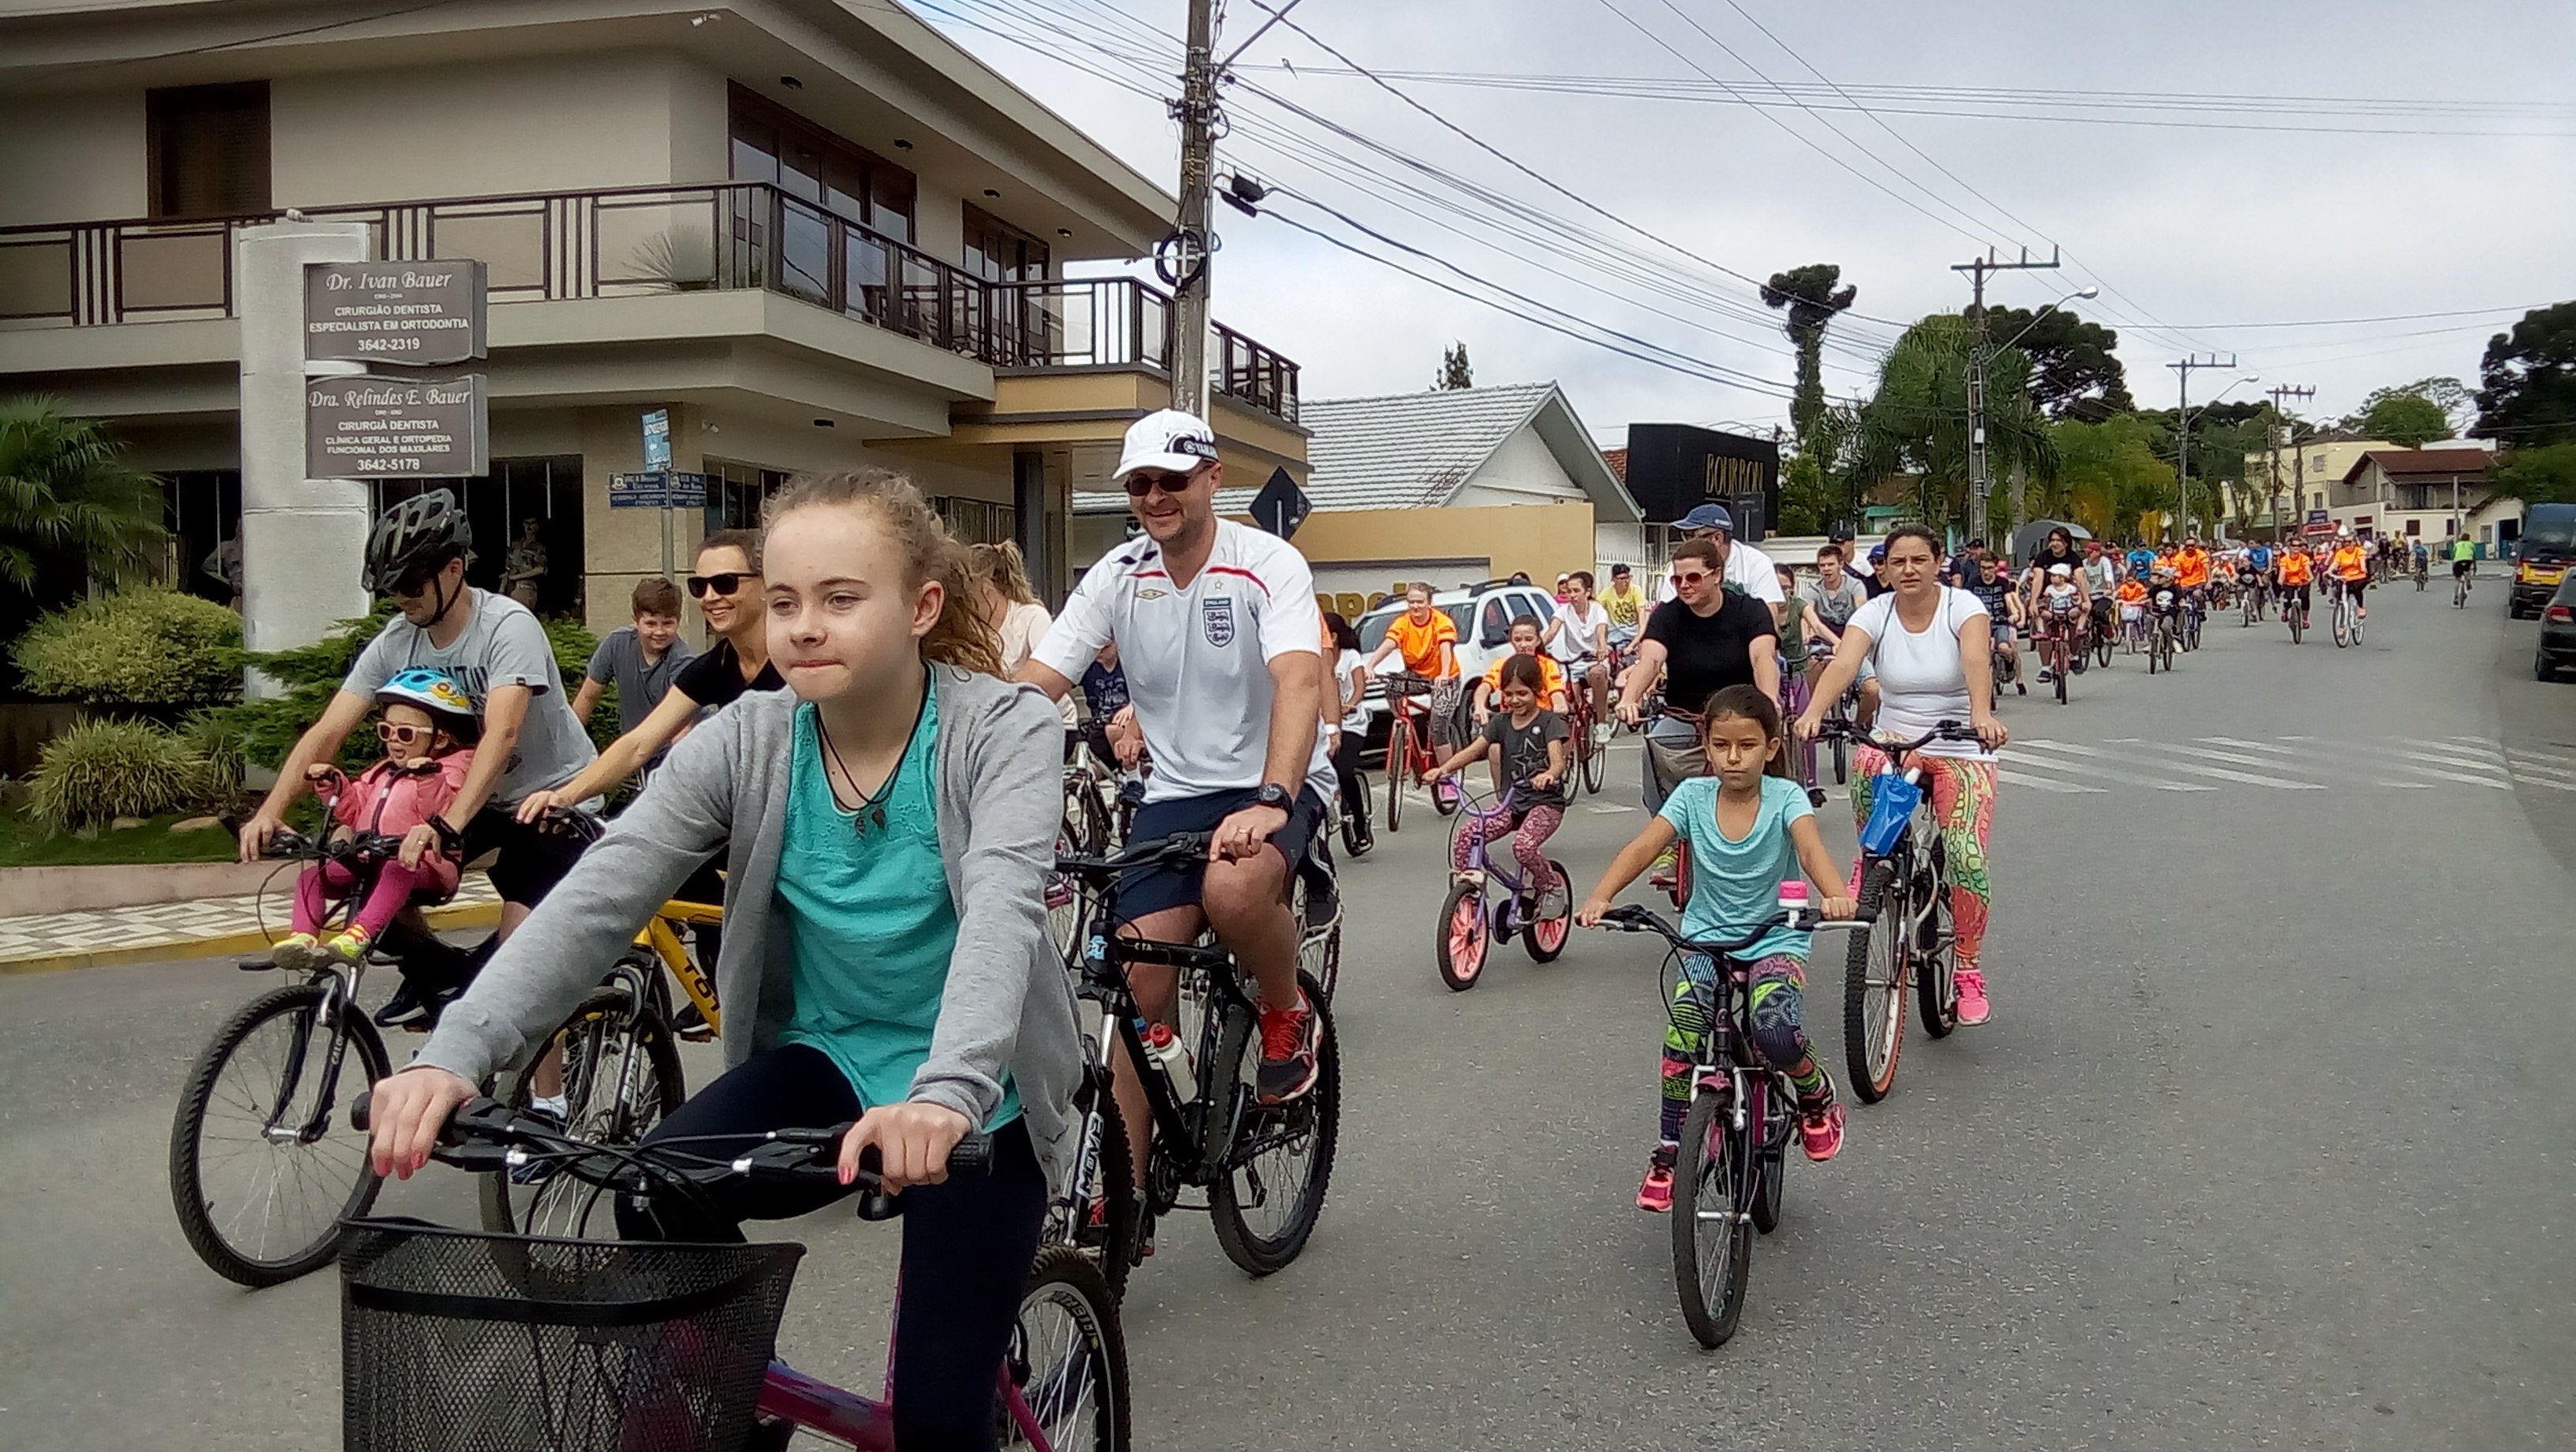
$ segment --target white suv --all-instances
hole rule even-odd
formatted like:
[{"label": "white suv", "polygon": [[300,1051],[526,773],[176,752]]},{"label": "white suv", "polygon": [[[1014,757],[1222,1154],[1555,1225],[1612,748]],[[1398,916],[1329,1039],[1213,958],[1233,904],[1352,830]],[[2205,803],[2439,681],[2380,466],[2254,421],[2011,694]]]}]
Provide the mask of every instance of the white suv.
[{"label": "white suv", "polygon": [[[1464,677],[1479,678],[1494,660],[1510,652],[1509,629],[1512,620],[1523,615],[1533,616],[1545,626],[1557,604],[1548,590],[1529,583],[1489,581],[1474,586],[1435,592],[1432,603],[1450,616],[1458,635],[1456,654]],[[1401,595],[1388,598],[1354,622],[1363,657],[1373,654],[1382,643],[1393,620],[1407,608]],[[1369,752],[1382,751],[1387,726],[1383,687],[1373,678],[1363,701],[1372,718],[1368,732]],[[1390,659],[1385,668],[1394,669],[1397,663]]]}]

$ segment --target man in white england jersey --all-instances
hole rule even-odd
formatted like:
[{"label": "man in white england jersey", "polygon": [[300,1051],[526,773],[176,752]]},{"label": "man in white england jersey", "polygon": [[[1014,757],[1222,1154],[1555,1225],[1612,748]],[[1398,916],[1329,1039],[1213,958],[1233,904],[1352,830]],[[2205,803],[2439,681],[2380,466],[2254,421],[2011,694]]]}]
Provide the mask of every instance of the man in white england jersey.
[{"label": "man in white england jersey", "polygon": [[[1117,888],[1122,928],[1146,939],[1187,942],[1209,925],[1258,984],[1262,1054],[1257,1087],[1265,1104],[1306,1094],[1317,1076],[1317,1025],[1297,983],[1298,931],[1289,906],[1289,884],[1307,854],[1334,778],[1320,733],[1321,623],[1308,564],[1286,540],[1218,517],[1212,502],[1224,478],[1209,425],[1188,413],[1168,410],[1146,416],[1129,429],[1116,473],[1145,532],[1094,564],[1018,675],[1059,700],[1104,645],[1115,644],[1153,770],[1128,836],[1136,843],[1178,832],[1211,831],[1215,837],[1206,863],[1131,872]],[[1173,968],[1140,964],[1130,971],[1141,1009],[1166,1018],[1176,982]],[[1127,1125],[1151,1124],[1142,1093],[1122,1055],[1116,1085]]]}]

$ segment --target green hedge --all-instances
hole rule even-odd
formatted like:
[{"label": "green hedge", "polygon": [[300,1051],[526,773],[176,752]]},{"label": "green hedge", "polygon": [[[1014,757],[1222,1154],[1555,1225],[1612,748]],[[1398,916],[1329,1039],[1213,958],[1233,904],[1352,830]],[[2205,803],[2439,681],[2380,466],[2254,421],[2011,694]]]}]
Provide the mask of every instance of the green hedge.
[{"label": "green hedge", "polygon": [[204,759],[179,734],[144,721],[93,720],[81,723],[46,745],[33,780],[28,806],[30,817],[62,831],[103,825],[116,817],[145,817],[193,806],[207,799],[211,787]]},{"label": "green hedge", "polygon": [[211,704],[238,699],[243,659],[241,619],[223,605],[160,587],[132,588],[54,612],[30,628],[11,649],[27,688],[36,693],[101,705],[174,706]]}]

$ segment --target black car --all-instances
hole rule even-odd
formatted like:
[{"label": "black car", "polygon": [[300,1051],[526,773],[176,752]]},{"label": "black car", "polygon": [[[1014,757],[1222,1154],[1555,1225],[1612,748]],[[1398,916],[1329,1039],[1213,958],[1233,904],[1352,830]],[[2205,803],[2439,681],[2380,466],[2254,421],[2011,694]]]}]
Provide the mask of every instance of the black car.
[{"label": "black car", "polygon": [[2576,670],[2576,571],[2569,571],[2543,607],[2534,665],[2535,677],[2542,681],[2553,681],[2560,670]]}]

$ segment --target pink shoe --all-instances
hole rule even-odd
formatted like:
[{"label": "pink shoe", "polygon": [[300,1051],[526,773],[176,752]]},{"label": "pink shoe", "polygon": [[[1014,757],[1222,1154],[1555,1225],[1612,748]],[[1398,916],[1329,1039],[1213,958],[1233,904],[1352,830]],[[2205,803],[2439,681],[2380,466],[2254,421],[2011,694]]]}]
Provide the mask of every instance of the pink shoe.
[{"label": "pink shoe", "polygon": [[1670,1212],[1673,1197],[1674,1167],[1678,1146],[1673,1144],[1661,1144],[1652,1153],[1649,1166],[1637,1196],[1636,1204],[1640,1209],[1656,1213]]},{"label": "pink shoe", "polygon": [[1981,1025],[1989,1021],[1991,1009],[1985,991],[1982,971],[1975,969],[1959,969],[1954,976],[1958,1001],[1957,1008],[1958,1023],[1962,1026]]},{"label": "pink shoe", "polygon": [[1804,1152],[1811,1161],[1820,1162],[1832,1159],[1842,1147],[1844,1138],[1845,1110],[1839,1102],[1828,1102],[1819,1110],[1810,1112],[1802,1105],[1799,1127]]}]

